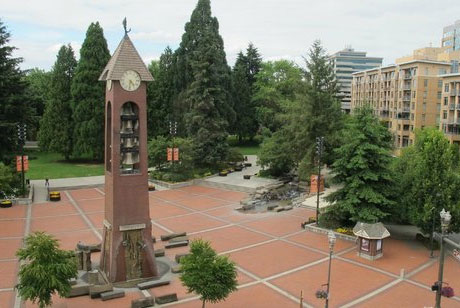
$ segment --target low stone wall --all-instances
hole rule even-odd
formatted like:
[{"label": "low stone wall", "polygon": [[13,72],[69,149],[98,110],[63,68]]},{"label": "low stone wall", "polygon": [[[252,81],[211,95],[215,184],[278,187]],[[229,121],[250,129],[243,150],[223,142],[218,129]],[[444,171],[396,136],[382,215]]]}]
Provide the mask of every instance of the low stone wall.
[{"label": "low stone wall", "polygon": [[[316,223],[311,223],[313,224],[309,224],[305,225],[305,229],[316,233],[328,234],[329,230],[330,231],[332,230],[321,228],[316,226]],[[333,231],[337,238],[353,242],[355,242],[357,241],[357,237],[344,234]]]},{"label": "low stone wall", "polygon": [[149,179],[149,182],[152,183],[157,184],[157,185],[171,189],[179,188],[193,185],[194,183],[193,181],[181,182],[175,183],[171,183],[163,181],[153,179]]},{"label": "low stone wall", "polygon": [[30,185],[29,188],[29,192],[28,197],[22,198],[18,198],[12,199],[13,204],[28,205],[32,203],[33,201],[34,189],[34,185]]}]

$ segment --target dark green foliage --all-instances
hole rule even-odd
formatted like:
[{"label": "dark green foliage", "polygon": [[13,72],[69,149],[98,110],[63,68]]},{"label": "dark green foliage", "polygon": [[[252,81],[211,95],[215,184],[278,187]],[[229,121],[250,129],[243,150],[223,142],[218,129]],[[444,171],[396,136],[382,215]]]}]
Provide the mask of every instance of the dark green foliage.
[{"label": "dark green foliage", "polygon": [[51,236],[41,232],[35,232],[25,238],[25,247],[18,250],[17,253],[19,260],[25,262],[20,266],[19,275],[19,282],[16,287],[22,300],[30,300],[34,303],[37,302],[40,308],[52,305],[52,295],[57,293],[62,297],[66,296],[70,292],[71,286],[69,280],[77,276],[77,267],[73,251],[68,251],[60,250],[58,241]]},{"label": "dark green foliage", "polygon": [[288,172],[295,166],[294,162],[292,158],[293,153],[289,149],[290,147],[289,142],[291,136],[287,135],[288,131],[281,129],[268,138],[264,138],[261,148],[260,154],[258,158],[258,163],[263,167],[268,167],[264,174],[272,176],[279,176]]},{"label": "dark green foliage", "polygon": [[290,122],[292,126],[291,130],[297,133],[298,137],[293,147],[301,149],[300,155],[306,165],[313,167],[316,157],[315,150],[317,137],[324,137],[324,149],[322,158],[322,162],[329,164],[334,161],[333,150],[341,145],[339,138],[339,133],[343,126],[343,114],[341,110],[340,102],[337,98],[338,88],[333,68],[329,62],[325,51],[321,45],[320,41],[315,41],[309,51],[308,59],[305,59],[306,65],[306,79],[308,85],[306,95],[302,97],[300,108],[294,109],[293,118]]},{"label": "dark green foliage", "polygon": [[5,166],[1,161],[0,164],[0,199],[8,198],[6,197],[12,195],[15,193],[15,189],[14,189],[17,185],[17,176],[15,170],[11,168],[13,167],[7,166]]},{"label": "dark green foliage", "polygon": [[287,172],[294,167],[298,167],[298,174],[301,179],[308,179],[315,165],[317,159],[316,150],[316,138],[321,136],[325,139],[322,163],[330,164],[334,158],[332,150],[340,145],[339,133],[343,126],[343,116],[340,108],[340,104],[336,97],[337,87],[333,70],[319,41],[315,41],[306,60],[307,68],[305,74],[292,64],[286,61],[264,64],[257,78],[254,99],[257,103],[257,108],[260,124],[277,133],[263,143],[260,159],[261,165],[269,168],[268,172],[275,176]]},{"label": "dark green foliage", "polygon": [[41,148],[47,151],[56,152],[62,154],[68,161],[73,149],[73,124],[71,104],[71,88],[72,80],[77,63],[70,43],[68,46],[62,46],[58,52],[57,59],[53,67],[51,74],[51,84],[45,111],[42,119],[40,122],[39,143]]},{"label": "dark green foliage", "polygon": [[257,121],[254,102],[252,101],[253,91],[253,85],[256,80],[256,76],[261,68],[262,61],[257,49],[250,43],[247,49],[246,55],[241,52],[238,55],[232,74],[234,110],[236,114],[236,120],[233,126],[232,132],[238,135],[240,141],[244,138],[252,139],[256,134],[259,126]]},{"label": "dark green foliage", "polygon": [[185,32],[182,37],[182,41],[174,56],[175,60],[175,78],[176,89],[178,94],[175,99],[179,106],[178,110],[183,112],[184,117],[178,120],[184,122],[187,135],[193,138],[195,163],[205,166],[213,165],[225,158],[228,147],[226,141],[228,124],[234,122],[235,114],[230,103],[230,69],[227,64],[222,38],[219,33],[217,18],[211,16],[210,0],[199,0],[197,5],[192,14],[190,21],[185,26]]},{"label": "dark green foliage", "polygon": [[149,66],[149,70],[154,78],[153,82],[148,83],[147,93],[148,107],[148,134],[149,138],[160,135],[165,135],[169,133],[169,120],[173,121],[175,117],[173,113],[173,99],[175,95],[173,68],[173,54],[170,48],[168,46],[161,56],[159,61],[153,61]]},{"label": "dark green foliage", "polygon": [[460,228],[460,198],[458,193],[460,189],[460,179],[458,173],[458,163],[454,147],[450,144],[441,131],[435,128],[429,128],[416,132],[415,144],[402,152],[401,156],[396,163],[394,169],[396,175],[398,187],[397,195],[401,210],[395,212],[395,216],[406,216],[408,220],[417,226],[426,234],[431,234],[434,219],[435,230],[440,232],[440,212],[443,208],[451,213],[452,217],[450,228],[451,232],[458,232]]},{"label": "dark green foliage", "polygon": [[98,22],[91,24],[88,28],[84,42],[80,51],[80,59],[78,63],[72,83],[71,90],[73,101],[72,105],[73,117],[75,123],[74,132],[74,155],[81,156],[86,154],[90,155],[95,159],[102,160],[104,152],[104,122],[105,84],[97,80],[110,58],[110,54],[104,37],[103,31]]},{"label": "dark green foliage", "polygon": [[386,217],[395,203],[391,198],[393,189],[393,182],[390,169],[391,157],[390,153],[392,141],[391,135],[373,114],[370,108],[356,109],[347,123],[342,135],[343,145],[334,151],[338,157],[332,165],[332,171],[334,175],[333,181],[341,185],[339,189],[327,197],[328,201],[334,204],[328,208],[328,212],[340,217],[346,223],[357,221],[371,223],[380,221]]},{"label": "dark green foliage", "polygon": [[217,303],[227,298],[229,294],[237,289],[237,272],[234,263],[229,260],[228,256],[218,256],[216,252],[212,249],[209,242],[198,239],[191,242],[190,247],[190,254],[180,259],[180,263],[182,271],[180,278],[184,286],[186,286],[189,293],[194,292],[200,296],[203,303],[202,307],[205,307],[205,302]]},{"label": "dark green foliage", "polygon": [[45,104],[49,97],[51,80],[51,72],[47,72],[38,68],[33,68],[35,69],[28,70],[25,77],[29,86],[28,86],[26,95],[30,98],[30,105],[35,111],[35,116],[33,117],[33,121],[32,126],[28,127],[27,134],[29,140],[38,140],[39,123],[44,113],[45,109]]},{"label": "dark green foliage", "polygon": [[[149,141],[148,146],[149,165],[157,169],[151,173],[152,177],[159,180],[174,182],[184,181],[195,177],[195,173],[193,155],[193,146],[191,138],[184,138],[176,137],[172,140],[162,136],[158,136]],[[179,161],[172,163],[167,161],[167,147],[171,148],[175,147],[179,149]]]},{"label": "dark green foliage", "polygon": [[302,70],[293,62],[285,60],[278,60],[280,61],[262,63],[261,70],[256,76],[256,80],[254,84],[253,102],[256,107],[257,118],[259,125],[268,129],[272,132],[279,130],[284,123],[283,117],[286,112],[286,108],[295,101],[297,101],[305,86]]},{"label": "dark green foliage", "polygon": [[19,123],[24,123],[31,127],[33,126],[35,110],[33,108],[27,93],[27,89],[28,85],[24,73],[20,70],[19,65],[23,59],[12,57],[12,53],[15,47],[8,45],[10,34],[7,30],[2,21],[0,19],[0,161],[5,161],[9,159],[5,155],[17,149],[17,130],[16,125]]}]

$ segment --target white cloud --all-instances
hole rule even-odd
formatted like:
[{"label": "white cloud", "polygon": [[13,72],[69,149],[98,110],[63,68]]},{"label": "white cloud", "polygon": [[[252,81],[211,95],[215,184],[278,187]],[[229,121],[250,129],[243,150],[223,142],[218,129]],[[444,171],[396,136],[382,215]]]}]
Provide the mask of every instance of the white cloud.
[{"label": "white cloud", "polygon": [[[428,46],[431,41],[434,46],[439,46],[443,27],[460,18],[460,7],[457,0],[444,0],[440,3],[434,3],[429,0],[349,0],[345,1],[333,0],[314,1],[310,0],[211,0],[213,14],[219,21],[221,34],[225,44],[228,61],[232,65],[238,51],[246,49],[248,43],[252,41],[266,60],[287,57],[298,62],[301,56],[306,54],[312,42],[319,38],[330,53],[335,52],[350,44],[357,50],[367,51],[369,56],[383,56],[385,64],[394,62],[395,58],[409,54],[415,49]],[[44,0],[24,0],[20,1],[0,0],[3,21],[28,25],[32,28],[42,27],[55,34],[50,36],[25,38],[19,34],[17,39],[26,42],[30,46],[48,40],[47,46],[66,41],[69,32],[78,33],[82,41],[86,29],[91,22],[99,21],[104,29],[110,45],[115,47],[122,35],[121,22],[126,15],[128,22],[128,27],[133,28],[131,35],[144,58],[157,57],[167,45],[177,45],[181,38],[185,24],[189,19],[197,0],[97,0],[68,0],[64,1]],[[52,62],[55,56],[51,52],[46,54],[37,47],[38,55],[28,51],[20,54],[26,59],[26,63],[34,66]],[[16,29],[10,27],[14,38]]]}]

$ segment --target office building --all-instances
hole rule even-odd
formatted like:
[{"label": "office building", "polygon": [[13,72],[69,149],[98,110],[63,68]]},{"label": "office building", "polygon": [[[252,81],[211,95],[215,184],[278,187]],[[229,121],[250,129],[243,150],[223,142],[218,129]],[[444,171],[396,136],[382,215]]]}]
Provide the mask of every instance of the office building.
[{"label": "office building", "polygon": [[372,57],[367,57],[365,52],[356,51],[350,47],[349,47],[330,56],[329,58],[333,66],[340,89],[339,95],[342,105],[342,110],[347,113],[350,113],[351,93],[352,73],[356,72],[381,66],[382,64],[382,58]]},{"label": "office building", "polygon": [[446,51],[449,52],[460,50],[460,20],[457,20],[454,24],[447,26],[443,28],[442,45],[440,46],[445,47],[446,47]]}]

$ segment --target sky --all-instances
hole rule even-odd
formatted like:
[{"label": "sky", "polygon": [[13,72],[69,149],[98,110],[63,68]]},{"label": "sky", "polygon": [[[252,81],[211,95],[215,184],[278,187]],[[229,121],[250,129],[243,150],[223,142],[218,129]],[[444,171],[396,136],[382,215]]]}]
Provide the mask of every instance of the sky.
[{"label": "sky", "polygon": [[[320,39],[328,53],[334,53],[350,45],[357,51],[365,51],[371,56],[384,58],[384,64],[391,64],[397,58],[411,54],[414,49],[431,46],[440,47],[443,27],[460,20],[460,5],[458,0],[324,0],[317,1],[305,0],[211,0],[212,15],[218,18],[229,65],[233,65],[238,51],[246,49],[250,41],[258,48],[264,60],[290,59],[303,66],[303,59],[314,40]],[[25,59],[20,68],[25,69],[36,67],[47,70],[51,68],[61,45],[70,43],[76,51],[77,57],[87,29],[91,22],[99,21],[112,54],[124,34],[122,19],[127,18],[131,39],[146,63],[158,59],[167,46],[176,49],[180,43],[184,28],[198,0],[0,0],[0,19],[6,26],[11,35],[10,45],[17,47],[14,55]]]}]

